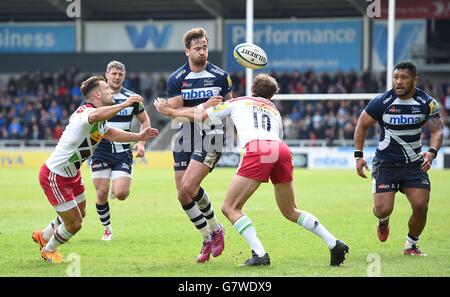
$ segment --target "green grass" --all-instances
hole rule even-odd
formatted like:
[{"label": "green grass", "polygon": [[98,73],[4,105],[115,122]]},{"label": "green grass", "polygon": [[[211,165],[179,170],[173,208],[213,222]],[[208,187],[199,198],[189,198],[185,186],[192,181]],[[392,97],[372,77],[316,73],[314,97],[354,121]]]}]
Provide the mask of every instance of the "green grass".
[{"label": "green grass", "polygon": [[[195,258],[201,246],[201,238],[178,204],[171,170],[152,170],[138,169],[134,170],[131,196],[124,202],[115,200],[110,202],[114,239],[110,242],[101,242],[102,229],[95,210],[95,194],[89,174],[85,167],[83,174],[88,196],[87,214],[81,231],[60,249],[64,256],[74,253],[80,255],[81,276],[367,276],[368,265],[368,255],[374,253],[381,258],[381,276],[450,276],[450,239],[448,231],[450,224],[449,211],[450,207],[449,192],[450,171],[431,171],[432,191],[427,226],[421,238],[420,247],[428,253],[428,257],[405,257],[402,253],[411,208],[403,194],[398,194],[394,211],[391,217],[391,232],[389,240],[383,244],[378,241],[375,230],[377,221],[373,215],[370,180],[361,180],[353,171],[313,170],[295,170],[295,184],[298,206],[316,215],[319,219],[335,236],[344,240],[350,247],[350,252],[344,265],[337,268],[329,266],[329,251],[320,239],[297,225],[285,220],[277,209],[271,184],[263,185],[248,202],[244,210],[253,221],[261,240],[271,257],[272,265],[268,267],[254,268],[238,267],[251,254],[246,244],[220,212],[221,202],[235,169],[216,169],[202,184],[212,197],[213,207],[226,228],[226,247],[223,255],[203,265],[195,264]],[[43,194],[37,179],[38,169],[1,169],[0,177],[0,276],[66,276],[72,264],[50,265],[41,259],[37,245],[31,239],[31,231],[46,226],[54,216],[54,211]]]}]

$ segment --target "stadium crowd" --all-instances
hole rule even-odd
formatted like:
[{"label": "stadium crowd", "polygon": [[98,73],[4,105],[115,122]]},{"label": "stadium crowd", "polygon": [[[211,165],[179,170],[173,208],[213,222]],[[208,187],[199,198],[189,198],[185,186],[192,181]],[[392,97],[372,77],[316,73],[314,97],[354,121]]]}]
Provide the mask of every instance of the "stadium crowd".
[{"label": "stadium crowd", "polygon": [[[82,101],[79,84],[90,74],[79,72],[76,68],[53,73],[38,71],[17,75],[3,76],[0,86],[0,139],[45,140],[57,140],[61,135],[70,115]],[[357,120],[368,101],[364,100],[321,100],[319,101],[276,101],[275,103],[283,115],[285,135],[285,139],[304,139],[308,140],[325,139],[352,139]],[[311,71],[287,73],[269,73],[279,81],[280,94],[331,93],[376,93],[385,91],[385,74],[375,75],[370,73],[342,72],[317,74]],[[147,102],[159,96],[166,97],[167,77],[166,73],[150,74],[129,73],[123,86],[144,96]],[[445,125],[444,138],[450,139],[450,82],[435,83],[425,80],[419,83],[419,87],[435,97],[441,103],[443,120]],[[234,97],[243,95],[245,91],[245,73],[231,73]],[[369,138],[378,139],[378,129],[371,129]],[[428,138],[427,129],[424,129],[424,137]]]}]

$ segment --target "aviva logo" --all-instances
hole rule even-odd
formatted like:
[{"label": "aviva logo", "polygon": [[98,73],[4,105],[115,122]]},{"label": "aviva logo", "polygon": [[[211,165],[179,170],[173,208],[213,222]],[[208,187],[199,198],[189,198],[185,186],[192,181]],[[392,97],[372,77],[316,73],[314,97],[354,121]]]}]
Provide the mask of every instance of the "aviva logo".
[{"label": "aviva logo", "polygon": [[21,155],[15,156],[7,155],[4,155],[0,156],[0,166],[21,166],[25,165],[25,163],[24,159]]},{"label": "aviva logo", "polygon": [[196,99],[209,98],[215,95],[214,93],[215,93],[213,88],[197,88],[199,89],[195,89],[183,90],[181,91],[182,95],[182,98],[185,99],[189,100],[190,99]]},{"label": "aviva logo", "polygon": [[396,125],[415,124],[417,124],[421,122],[422,121],[422,117],[420,116],[413,116],[402,115],[398,116],[391,116],[389,120],[389,124]]}]

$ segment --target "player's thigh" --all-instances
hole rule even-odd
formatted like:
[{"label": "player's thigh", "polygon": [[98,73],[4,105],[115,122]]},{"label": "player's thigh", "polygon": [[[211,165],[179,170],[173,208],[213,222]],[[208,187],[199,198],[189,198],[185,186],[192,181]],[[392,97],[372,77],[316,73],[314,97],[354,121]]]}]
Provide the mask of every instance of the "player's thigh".
[{"label": "player's thigh", "polygon": [[110,181],[112,170],[110,163],[102,162],[97,160],[93,160],[90,167],[91,169],[91,173],[93,181],[93,184],[96,190],[97,198],[103,200],[99,202],[106,202],[109,190],[110,185]]},{"label": "player's thigh", "polygon": [[203,163],[192,159],[189,164],[186,170],[182,180],[182,187],[188,187],[192,189],[195,189],[199,187],[203,179],[208,175],[211,170],[211,168]]},{"label": "player's thigh", "polygon": [[174,175],[177,191],[180,189],[183,178],[186,171],[187,170],[176,170],[174,171]]},{"label": "player's thigh", "polygon": [[86,200],[84,200],[80,202],[77,202],[78,207],[80,211],[82,218],[84,218],[86,214]]},{"label": "player's thigh", "polygon": [[375,209],[379,212],[387,213],[391,213],[393,209],[394,205],[395,197],[396,192],[393,191],[389,192],[373,193],[373,200]]},{"label": "player's thigh", "polygon": [[86,198],[86,192],[85,187],[82,180],[81,174],[77,174],[77,175],[70,185],[71,188],[74,196],[75,196],[75,200],[79,208],[83,218],[84,218],[85,214],[86,214],[85,210]]},{"label": "player's thigh", "polygon": [[246,202],[257,189],[261,183],[261,181],[256,180],[241,176],[235,175],[232,180],[225,195],[224,204],[223,208],[228,209],[242,209]]},{"label": "player's thigh", "polygon": [[233,225],[239,218],[243,216],[242,208],[246,202],[252,195],[254,193],[261,183],[261,181],[255,180],[241,176],[235,175],[232,180],[225,195],[224,204],[223,202],[222,211]]},{"label": "player's thigh", "polygon": [[132,180],[130,175],[126,175],[128,176],[123,176],[117,177],[112,180],[112,188],[114,193],[125,192],[129,192],[131,184],[131,180]]},{"label": "player's thigh", "polygon": [[413,209],[420,211],[425,211],[428,209],[428,205],[430,197],[430,192],[428,189],[420,188],[403,188],[403,192],[404,192]]},{"label": "player's thigh", "polygon": [[113,191],[117,195],[126,195],[129,191],[131,183],[132,163],[132,157],[128,154],[124,154],[124,156],[121,156],[119,160],[112,165],[111,172],[111,176]]}]

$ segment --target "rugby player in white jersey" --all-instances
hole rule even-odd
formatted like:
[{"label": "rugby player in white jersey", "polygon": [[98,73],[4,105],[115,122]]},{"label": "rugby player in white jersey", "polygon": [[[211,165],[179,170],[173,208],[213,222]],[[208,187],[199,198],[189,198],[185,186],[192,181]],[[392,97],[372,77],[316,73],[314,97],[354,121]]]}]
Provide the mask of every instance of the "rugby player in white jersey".
[{"label": "rugby player in white jersey", "polygon": [[49,201],[59,215],[45,229],[33,232],[32,238],[40,246],[42,258],[46,261],[58,264],[62,262],[62,256],[57,250],[58,246],[65,243],[81,229],[82,220],[85,215],[85,188],[82,182],[80,171],[81,164],[90,157],[101,140],[105,138],[114,141],[145,141],[150,138],[158,135],[158,130],[153,128],[147,128],[138,133],[127,132],[108,126],[106,121],[117,114],[121,110],[136,103],[141,103],[143,99],[139,96],[131,96],[123,103],[115,104],[111,89],[103,77],[94,76],[83,82],[81,86],[81,91],[85,101],[72,115],[54,151],[41,167],[39,174],[39,181],[43,190]]},{"label": "rugby player in white jersey", "polygon": [[[113,198],[123,201],[129,196],[131,183],[131,176],[133,161],[133,156],[129,142],[115,142],[103,139],[98,146],[91,158],[90,166],[92,173],[93,183],[96,190],[96,208],[100,221],[104,228],[103,234],[101,239],[108,241],[112,239],[113,233],[110,215],[110,207],[108,201],[108,195]],[[151,126],[149,117],[142,103],[134,103],[134,104],[120,111],[115,116],[108,120],[108,126],[126,131],[130,131],[133,117],[134,116],[140,121],[140,131]],[[128,97],[138,95],[122,86],[126,76],[125,65],[118,61],[111,61],[107,66],[105,75],[108,84],[112,90],[115,104],[119,104],[125,101]],[[136,157],[144,157],[145,153],[145,141],[140,141],[135,144],[133,148],[136,152]],[[112,183],[111,188],[110,192],[110,183]]]},{"label": "rugby player in white jersey", "polygon": [[244,238],[252,251],[252,257],[245,261],[246,266],[270,265],[270,258],[258,237],[252,222],[244,213],[242,209],[245,203],[262,183],[271,180],[274,186],[276,201],[280,210],[284,217],[310,231],[322,239],[331,251],[330,266],[337,266],[342,264],[349,249],[345,243],[335,238],[318,220],[313,214],[298,209],[296,205],[293,184],[293,164],[292,153],[286,144],[281,140],[283,133],[282,120],[279,112],[273,103],[268,100],[278,91],[278,84],[274,78],[260,73],[255,78],[252,88],[252,97],[241,97],[224,102],[217,99],[217,105],[204,110],[192,109],[171,109],[165,99],[157,99],[154,104],[159,112],[174,117],[196,120],[209,118],[215,120],[231,118],[236,127],[240,144],[246,149],[236,174],[233,178],[226,194],[222,210],[224,214]]}]

